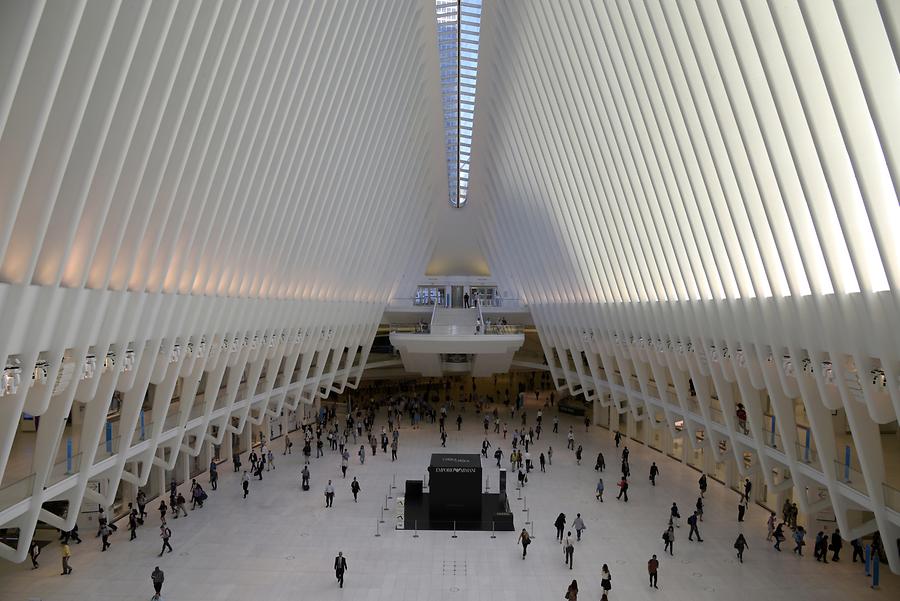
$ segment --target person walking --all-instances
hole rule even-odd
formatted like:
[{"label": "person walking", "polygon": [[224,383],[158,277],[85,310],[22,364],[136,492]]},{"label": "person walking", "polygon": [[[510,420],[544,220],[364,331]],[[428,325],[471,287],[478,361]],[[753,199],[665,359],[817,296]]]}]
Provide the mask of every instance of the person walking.
[{"label": "person walking", "polygon": [[850,544],[853,551],[852,562],[856,563],[858,559],[860,562],[864,562],[864,551],[859,539],[853,539]]},{"label": "person walking", "polygon": [[674,537],[675,539],[674,530],[671,521],[670,521],[668,526],[662,537],[665,543],[664,548],[664,552],[667,551],[670,553],[670,557],[674,555]]},{"label": "person walking", "polygon": [[247,470],[244,470],[242,476],[241,483],[243,491],[243,498],[246,499],[248,495],[249,491],[249,485],[250,479]]},{"label": "person walking", "polygon": [[61,548],[62,571],[61,575],[68,575],[72,573],[72,569],[70,564],[71,554],[71,549],[67,543],[62,543]]},{"label": "person walking", "polygon": [[596,498],[602,503],[603,501],[604,483],[601,477],[598,481],[596,488]]},{"label": "person walking", "polygon": [[843,544],[839,529],[836,529],[831,536],[831,543],[829,549],[833,552],[832,561],[837,562],[839,561],[839,554]]},{"label": "person walking", "polygon": [[171,530],[164,523],[160,527],[160,536],[162,540],[162,547],[160,552],[158,556],[162,556],[166,549],[171,553],[173,550],[170,544]]},{"label": "person walking", "polygon": [[680,527],[680,513],[676,503],[673,501],[670,511],[670,523],[676,527]]},{"label": "person walking", "polygon": [[828,547],[828,536],[823,531],[819,531],[816,536],[814,546],[814,556],[817,561],[824,561],[827,565],[828,561],[827,559]]},{"label": "person walking", "polygon": [[690,527],[689,540],[693,540],[692,536],[696,533],[698,542],[704,542],[700,535],[699,531],[697,527],[698,520],[696,510],[687,520]]},{"label": "person walking", "polygon": [[747,507],[747,502],[746,497],[742,496],[739,501],[738,510],[738,516],[737,520],[739,523],[744,521],[744,517]]},{"label": "person walking", "polygon": [[748,546],[747,542],[742,532],[739,534],[734,544],[734,548],[736,549],[737,553],[737,557],[740,563],[743,563],[743,555],[744,551]]},{"label": "person walking", "polygon": [[164,580],[164,573],[157,565],[151,574],[151,580],[153,584],[155,593],[152,599],[155,600],[160,600],[161,590]]},{"label": "person walking", "polygon": [[343,588],[344,580],[344,575],[348,568],[346,559],[340,551],[339,552],[335,559],[334,564],[335,575],[338,582],[340,588]]},{"label": "person walking", "polygon": [[547,455],[547,459],[548,465],[552,466],[552,453],[553,455],[552,445],[548,447]]},{"label": "person walking", "polygon": [[186,500],[182,493],[179,492],[176,498],[176,520],[180,511],[187,518],[188,514],[185,508]]},{"label": "person walking", "polygon": [[577,465],[581,465],[581,461],[582,457],[583,449],[582,445],[579,444],[576,450],[576,463]]},{"label": "person walking", "polygon": [[564,513],[560,513],[556,519],[554,523],[557,533],[557,539],[561,544],[563,540],[563,535],[565,527],[566,521],[566,517]]},{"label": "person walking", "polygon": [[567,588],[564,598],[568,601],[577,601],[578,593],[578,585],[576,580],[573,580]]},{"label": "person walking", "polygon": [[553,421],[553,433],[559,433],[559,420],[558,416],[554,416]]},{"label": "person walking", "polygon": [[136,540],[137,518],[137,512],[134,508],[128,515],[128,525],[130,533],[130,541]]},{"label": "person walking", "polygon": [[744,495],[745,499],[749,504],[751,493],[752,487],[752,483],[749,478],[746,478],[744,485]]},{"label": "person walking", "polygon": [[702,497],[698,497],[695,505],[695,509],[698,517],[698,521],[702,522],[703,520],[704,506]]},{"label": "person walking", "polygon": [[655,553],[648,562],[648,567],[649,581],[650,587],[658,589],[658,572],[659,562]]},{"label": "person walking", "polygon": [[701,474],[701,475],[698,481],[701,497],[703,497],[707,490],[707,479],[705,474]]},{"label": "person walking", "polygon": [[212,460],[210,464],[209,475],[209,480],[211,488],[213,491],[217,490],[218,474],[216,463]]},{"label": "person walking", "polygon": [[775,542],[773,548],[780,552],[781,550],[780,545],[784,542],[786,538],[783,531],[784,523],[779,523],[774,532],[773,535]]},{"label": "person walking", "polygon": [[798,526],[795,531],[793,536],[795,544],[793,552],[801,557],[803,556],[802,549],[805,544],[804,535],[805,537],[805,531],[802,526]]},{"label": "person walking", "polygon": [[101,551],[105,552],[111,545],[108,540],[110,535],[112,534],[112,530],[109,528],[108,524],[103,524],[100,530],[100,534],[102,542],[102,547]]},{"label": "person walking", "polygon": [[358,455],[361,466],[365,463],[365,456],[366,454],[365,449],[365,445],[360,445],[360,448],[358,452]]},{"label": "person walking", "polygon": [[29,557],[33,565],[33,569],[37,569],[39,566],[37,559],[41,553],[41,549],[40,546],[36,540],[32,540],[31,544],[29,547]]},{"label": "person walking", "polygon": [[138,520],[141,525],[144,520],[147,515],[146,508],[147,503],[147,499],[146,495],[142,489],[137,493],[136,500],[138,511]]},{"label": "person walking", "polygon": [[290,440],[289,435],[285,434],[283,455],[291,454],[293,444],[294,443]]},{"label": "person walking", "polygon": [[304,465],[301,471],[301,489],[304,491],[308,491],[310,487],[309,485],[310,473],[307,465]]},{"label": "person walking", "polygon": [[275,470],[274,456],[273,451],[269,448],[266,455],[267,463],[266,462],[267,467],[267,471],[269,471],[269,466],[271,466],[271,470]]},{"label": "person walking", "polygon": [[567,434],[567,449],[574,450],[575,446],[575,442],[574,431],[571,425]]},{"label": "person walking", "polygon": [[545,456],[543,452],[541,452],[539,456],[540,471],[542,472],[546,472],[545,466],[546,464],[546,460]]},{"label": "person walking", "polygon": [[649,478],[651,482],[652,486],[655,486],[657,477],[659,473],[659,470],[655,462],[653,462],[650,468],[649,474]]},{"label": "person walking", "polygon": [[350,487],[354,498],[354,502],[357,502],[358,493],[360,492],[361,488],[358,482],[356,477],[354,477]]},{"label": "person walking", "polygon": [[330,479],[327,484],[324,491],[326,503],[325,508],[331,508],[333,503],[334,495],[334,488]]},{"label": "person walking", "polygon": [[395,438],[391,443],[391,460],[392,462],[397,460],[398,441]]},{"label": "person walking", "polygon": [[615,432],[614,439],[615,445],[617,449],[619,448],[621,441],[622,436],[620,432],[617,429]]},{"label": "person walking", "polygon": [[775,512],[770,512],[770,515],[767,520],[767,535],[766,540],[770,542],[773,540],[773,536],[775,531],[776,521],[776,516]]},{"label": "person walking", "polygon": [[628,498],[627,492],[628,488],[628,483],[626,477],[623,476],[621,480],[619,481],[618,486],[620,490],[619,494],[617,495],[617,499],[621,499],[624,495],[624,500],[627,504]]},{"label": "person walking", "polygon": [[164,499],[161,499],[160,504],[158,507],[158,511],[160,512],[160,521],[165,524],[165,518],[167,514],[168,508],[166,504]]},{"label": "person walking", "polygon": [[527,548],[531,542],[531,538],[529,534],[525,528],[523,528],[518,538],[517,542],[521,543],[523,551],[522,552],[522,559],[524,560],[527,554]]},{"label": "person walking", "polygon": [[603,472],[605,468],[605,459],[602,453],[603,452],[599,452],[595,464],[595,471]]},{"label": "person walking", "polygon": [[581,541],[582,532],[587,528],[582,518],[580,513],[577,513],[574,521],[573,522],[573,527],[576,532],[576,537],[577,541]]},{"label": "person walking", "polygon": [[603,564],[601,572],[601,587],[605,593],[603,594],[608,594],[611,589],[611,574],[607,564]]},{"label": "person walking", "polygon": [[573,543],[571,539],[571,531],[569,531],[566,536],[563,547],[564,553],[564,562],[569,566],[570,570],[573,569],[573,565],[574,547]]}]

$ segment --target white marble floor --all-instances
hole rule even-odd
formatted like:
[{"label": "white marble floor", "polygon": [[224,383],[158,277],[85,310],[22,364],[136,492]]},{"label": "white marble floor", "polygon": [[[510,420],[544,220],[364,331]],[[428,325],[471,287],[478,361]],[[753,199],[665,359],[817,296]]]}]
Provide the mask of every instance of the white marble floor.
[{"label": "white marble floor", "polygon": [[[74,574],[60,577],[59,548],[54,544],[44,550],[38,571],[27,565],[0,564],[0,600],[89,601],[149,600],[153,592],[149,574],[157,564],[167,575],[162,597],[168,601],[257,601],[353,599],[357,601],[456,600],[520,601],[562,599],[569,581],[577,578],[583,599],[600,599],[600,566],[608,562],[613,575],[610,599],[688,599],[695,601],[746,598],[785,601],[897,598],[900,580],[883,569],[881,591],[871,591],[860,564],[851,564],[849,547],[841,564],[821,565],[808,556],[800,559],[788,551],[778,554],[765,540],[765,510],[753,506],[744,529],[750,546],[742,566],[735,561],[732,545],[737,533],[736,494],[711,481],[701,530],[705,543],[688,543],[686,524],[677,533],[674,559],[663,555],[661,536],[672,500],[676,500],[686,518],[696,499],[697,472],[638,444],[631,445],[632,484],[629,504],[616,501],[614,494],[619,460],[609,431],[576,425],[577,441],[585,446],[584,462],[577,467],[573,453],[565,449],[565,433],[572,420],[563,416],[560,435],[547,434],[534,446],[533,457],[552,444],[555,458],[547,474],[533,473],[521,502],[510,496],[518,530],[525,520],[524,503],[528,504],[536,538],[525,561],[513,533],[459,532],[457,540],[447,532],[381,531],[381,537],[374,537],[380,510],[394,474],[401,493],[403,480],[423,477],[431,452],[440,450],[436,424],[415,431],[405,424],[400,437],[400,460],[394,463],[380,453],[360,466],[354,456],[346,481],[341,480],[337,452],[312,462],[312,491],[299,491],[300,454],[276,458],[276,470],[252,482],[249,499],[242,501],[238,477],[223,463],[219,487],[203,508],[171,523],[175,552],[159,558],[158,513],[154,510],[132,543],[122,523],[109,552],[101,553],[99,541],[88,532],[83,545],[72,545]],[[574,571],[564,567],[561,546],[556,542],[553,521],[561,510],[571,519],[580,511],[589,526],[582,541],[576,545]],[[462,433],[451,427],[447,452],[479,452],[482,435],[481,421],[471,412],[465,415]],[[607,500],[601,504],[593,496],[596,479],[593,465],[598,449],[607,456]],[[659,591],[646,586],[646,560],[655,552],[661,558]],[[348,557],[345,587],[339,590],[333,574],[333,558],[339,549]],[[325,509],[322,490],[330,477],[338,489],[333,509]],[[662,472],[654,489],[646,478],[650,461],[656,461]],[[348,487],[352,475],[363,485],[359,503],[354,503]],[[483,462],[496,491],[494,461]],[[508,456],[509,440],[499,441]],[[545,425],[553,414],[545,411]],[[500,435],[490,435],[495,445]]]}]

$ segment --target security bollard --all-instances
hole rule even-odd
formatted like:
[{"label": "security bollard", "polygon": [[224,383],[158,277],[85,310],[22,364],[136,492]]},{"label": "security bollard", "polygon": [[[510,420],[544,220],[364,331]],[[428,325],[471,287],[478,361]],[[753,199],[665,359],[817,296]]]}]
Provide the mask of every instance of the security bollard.
[{"label": "security bollard", "polygon": [[495,530],[495,523],[496,522],[492,521],[492,533],[490,538],[495,539],[496,539]]},{"label": "security bollard", "polygon": [[453,524],[453,533],[451,538],[455,539],[459,537],[457,537],[456,528],[456,522],[454,519]]}]

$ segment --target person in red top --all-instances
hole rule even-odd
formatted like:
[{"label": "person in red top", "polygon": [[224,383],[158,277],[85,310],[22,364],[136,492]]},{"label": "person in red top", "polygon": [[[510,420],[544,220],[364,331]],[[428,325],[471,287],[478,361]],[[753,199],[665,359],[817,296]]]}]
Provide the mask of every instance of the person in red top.
[{"label": "person in red top", "polygon": [[658,569],[659,563],[656,555],[654,554],[648,562],[648,569],[650,586],[654,588],[658,588],[657,583]]},{"label": "person in red top", "polygon": [[628,484],[627,480],[624,476],[618,484],[620,491],[616,499],[621,499],[624,495],[624,501],[628,503],[628,494],[627,496]]}]

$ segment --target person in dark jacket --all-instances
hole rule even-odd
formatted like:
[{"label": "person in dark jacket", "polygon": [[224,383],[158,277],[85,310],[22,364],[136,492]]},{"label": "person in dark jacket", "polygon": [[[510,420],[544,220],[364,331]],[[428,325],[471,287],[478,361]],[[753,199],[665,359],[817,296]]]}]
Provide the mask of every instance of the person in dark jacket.
[{"label": "person in dark jacket", "polygon": [[743,552],[748,546],[747,542],[742,532],[739,534],[734,544],[734,548],[736,549],[737,553],[737,557],[742,564],[743,562]]},{"label": "person in dark jacket", "polygon": [[344,579],[344,573],[348,568],[346,559],[340,551],[335,559],[334,564],[335,574],[341,588],[343,587]]},{"label": "person in dark jacket", "polygon": [[837,562],[839,561],[839,554],[841,550],[843,542],[838,529],[836,529],[831,536],[831,543],[829,548],[833,553],[832,557],[832,561]]},{"label": "person in dark jacket", "polygon": [[151,580],[153,584],[155,592],[154,596],[151,598],[154,600],[160,599],[161,591],[162,586],[164,581],[164,573],[157,565],[151,574]]},{"label": "person in dark jacket", "polygon": [[566,517],[564,513],[560,513],[556,519],[554,523],[557,531],[557,539],[561,544],[563,540],[563,535],[566,522]]}]

